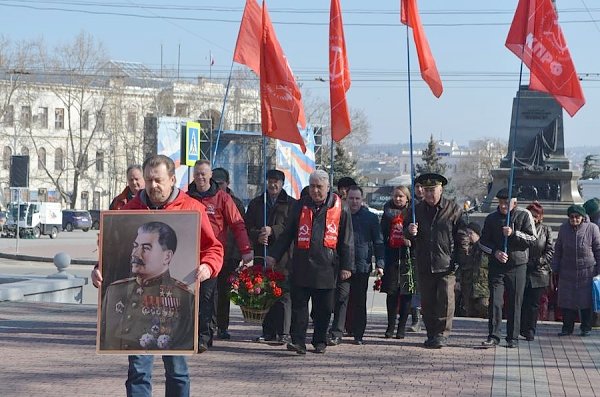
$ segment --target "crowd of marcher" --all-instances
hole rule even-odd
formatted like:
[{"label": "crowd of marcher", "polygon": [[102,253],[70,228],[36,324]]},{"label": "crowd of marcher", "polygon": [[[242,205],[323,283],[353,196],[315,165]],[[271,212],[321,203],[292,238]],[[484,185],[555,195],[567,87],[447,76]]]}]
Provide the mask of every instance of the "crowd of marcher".
[{"label": "crowd of marcher", "polygon": [[[544,209],[537,201],[522,209],[506,188],[497,192],[498,208],[487,216],[483,224],[465,222],[462,208],[443,194],[447,179],[440,174],[424,173],[414,179],[414,192],[407,186],[395,186],[380,218],[366,207],[363,189],[350,177],[340,177],[334,192],[327,173],[318,169],[310,175],[309,183],[297,201],[282,189],[286,178],[283,172],[273,169],[266,172],[266,190],[251,201],[246,210],[229,186],[229,173],[223,168],[212,169],[207,161],[198,161],[194,167],[194,179],[185,193],[176,188],[173,161],[166,156],[152,156],[141,166],[131,166],[128,171],[128,186],[113,202],[110,209],[195,209],[211,223],[203,223],[198,279],[201,283],[198,342],[200,353],[210,349],[216,339],[229,340],[230,275],[240,266],[263,266],[281,271],[287,279],[290,287],[269,310],[262,324],[262,333],[255,338],[255,342],[281,345],[298,354],[306,354],[307,331],[312,320],[312,344],[315,353],[324,353],[327,348],[340,344],[345,336],[362,346],[367,325],[367,295],[372,275],[381,279],[380,291],[386,294],[387,327],[381,337],[403,339],[407,332],[418,332],[423,324],[426,332],[424,347],[437,350],[446,346],[455,314],[488,319],[488,335],[481,345],[492,348],[500,343],[502,319],[506,318],[506,347],[517,347],[519,334],[528,341],[534,340],[540,305],[551,284],[558,283],[557,303],[562,313],[563,326],[560,335],[571,335],[578,316],[581,323],[581,336],[588,336],[592,328],[592,278],[600,272],[600,212],[598,199],[589,200],[584,206],[571,205],[555,242],[550,228],[543,223]],[[127,383],[128,396],[151,391],[151,356],[131,355]],[[164,356],[168,395],[189,395],[189,376],[185,359],[181,356]],[[91,275],[95,286],[101,286],[102,275],[96,268]]]}]

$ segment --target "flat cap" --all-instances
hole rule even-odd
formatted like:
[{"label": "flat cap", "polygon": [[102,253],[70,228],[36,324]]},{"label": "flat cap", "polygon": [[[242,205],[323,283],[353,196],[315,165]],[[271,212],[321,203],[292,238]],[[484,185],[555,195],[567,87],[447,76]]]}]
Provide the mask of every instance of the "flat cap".
[{"label": "flat cap", "polygon": [[212,178],[215,182],[219,183],[220,182],[224,182],[229,183],[230,180],[228,171],[223,168],[216,168],[212,170]]},{"label": "flat cap", "polygon": [[417,183],[424,187],[444,186],[447,185],[448,181],[445,177],[439,174],[435,173],[425,173],[420,175],[415,178],[415,183]]},{"label": "flat cap", "polygon": [[509,189],[507,188],[501,188],[496,194],[496,198],[501,199],[508,199],[509,197]]},{"label": "flat cap", "polygon": [[267,179],[275,179],[280,180],[283,182],[285,182],[285,175],[282,171],[275,169],[271,169],[267,171],[266,176]]}]

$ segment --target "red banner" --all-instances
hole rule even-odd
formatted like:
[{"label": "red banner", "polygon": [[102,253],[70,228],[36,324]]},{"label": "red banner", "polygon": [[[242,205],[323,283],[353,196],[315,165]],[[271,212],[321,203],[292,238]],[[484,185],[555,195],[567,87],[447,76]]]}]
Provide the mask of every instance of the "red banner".
[{"label": "red banner", "polygon": [[261,8],[255,0],[247,0],[241,22],[235,49],[233,60],[238,63],[246,65],[258,75],[260,75],[260,45],[262,29],[262,23]]},{"label": "red banner", "polygon": [[401,22],[406,25],[412,28],[413,32],[413,36],[415,44],[420,67],[421,75],[423,79],[428,85],[435,96],[439,98],[443,91],[441,79],[439,74],[421,22],[417,7],[416,0],[401,0]]},{"label": "red banner", "polygon": [[351,84],[349,68],[347,57],[342,18],[339,0],[331,0],[330,16],[329,39],[329,62],[330,84],[331,127],[331,131],[333,140],[338,142],[351,132],[351,122],[346,98],[346,94]]},{"label": "red banner", "polygon": [[575,68],[558,20],[557,15],[551,0],[520,0],[517,7],[506,41],[506,47],[524,62],[530,68],[530,89],[549,93],[554,96],[558,103],[572,116],[586,103]]}]

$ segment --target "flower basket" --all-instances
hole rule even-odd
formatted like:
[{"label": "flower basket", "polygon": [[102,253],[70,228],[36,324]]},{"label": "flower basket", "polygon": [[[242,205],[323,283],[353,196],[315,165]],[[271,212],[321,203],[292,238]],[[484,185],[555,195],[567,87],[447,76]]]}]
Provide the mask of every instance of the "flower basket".
[{"label": "flower basket", "polygon": [[251,324],[256,324],[261,325],[265,317],[269,310],[269,308],[263,309],[255,309],[243,306],[240,306],[243,316],[245,322]]},{"label": "flower basket", "polygon": [[234,304],[239,305],[242,311],[245,322],[255,324],[261,324],[270,308],[274,303],[280,299],[287,289],[286,279],[285,275],[272,269],[265,269],[261,266],[253,266],[251,267],[241,267],[233,273],[229,280],[231,287],[231,300]]}]

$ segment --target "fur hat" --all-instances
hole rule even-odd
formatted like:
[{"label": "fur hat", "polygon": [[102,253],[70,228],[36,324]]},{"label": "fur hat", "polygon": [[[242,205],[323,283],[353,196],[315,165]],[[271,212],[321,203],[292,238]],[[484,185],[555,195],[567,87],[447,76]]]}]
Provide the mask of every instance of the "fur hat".
[{"label": "fur hat", "polygon": [[575,214],[575,213],[580,215],[583,217],[587,216],[586,211],[583,206],[574,204],[569,207],[568,208],[567,213],[568,215]]},{"label": "fur hat", "polygon": [[477,235],[481,236],[481,226],[478,224],[474,222],[469,222],[471,223],[467,224],[466,228],[471,230],[477,234]]},{"label": "fur hat", "polygon": [[583,204],[583,208],[584,208],[588,216],[593,217],[597,215],[600,211],[600,200],[597,198],[593,198],[589,200],[588,200]]}]

